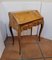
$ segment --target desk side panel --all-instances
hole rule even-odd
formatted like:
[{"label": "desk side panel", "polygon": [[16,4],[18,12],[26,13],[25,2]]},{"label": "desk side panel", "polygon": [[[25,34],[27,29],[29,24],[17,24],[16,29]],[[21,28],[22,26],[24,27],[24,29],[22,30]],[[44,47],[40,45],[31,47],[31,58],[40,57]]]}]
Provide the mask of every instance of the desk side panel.
[{"label": "desk side panel", "polygon": [[12,13],[9,12],[9,28],[11,26],[13,29],[18,30],[18,24],[14,17],[13,17]]}]

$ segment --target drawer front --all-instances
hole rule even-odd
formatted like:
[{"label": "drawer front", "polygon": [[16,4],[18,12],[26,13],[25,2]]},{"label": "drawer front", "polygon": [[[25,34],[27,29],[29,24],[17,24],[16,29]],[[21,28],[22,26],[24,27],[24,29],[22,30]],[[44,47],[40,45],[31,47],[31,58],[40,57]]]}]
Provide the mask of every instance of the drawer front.
[{"label": "drawer front", "polygon": [[21,30],[25,30],[29,28],[29,26],[30,25],[26,24],[22,26],[21,25]]},{"label": "drawer front", "polygon": [[38,20],[36,21],[35,21],[25,24],[21,26],[21,30],[24,30],[32,28],[34,26],[36,26],[42,23],[42,20]]}]

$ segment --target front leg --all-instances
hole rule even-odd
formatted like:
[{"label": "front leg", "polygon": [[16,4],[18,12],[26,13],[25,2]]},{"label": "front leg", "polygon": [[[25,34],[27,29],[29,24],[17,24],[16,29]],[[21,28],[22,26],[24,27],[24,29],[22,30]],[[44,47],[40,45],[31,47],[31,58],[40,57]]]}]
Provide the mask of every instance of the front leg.
[{"label": "front leg", "polygon": [[13,40],[13,46],[14,44],[14,35],[13,37],[12,27],[10,25],[9,29]]},{"label": "front leg", "polygon": [[40,40],[40,36],[43,28],[44,22],[44,20],[42,24],[41,22],[41,25],[39,33],[39,42]]},{"label": "front leg", "polygon": [[18,37],[19,49],[19,54],[21,54],[21,49],[20,38],[21,33],[20,26],[17,27],[19,27],[18,30]]},{"label": "front leg", "polygon": [[31,36],[32,34],[32,26],[31,28]]}]

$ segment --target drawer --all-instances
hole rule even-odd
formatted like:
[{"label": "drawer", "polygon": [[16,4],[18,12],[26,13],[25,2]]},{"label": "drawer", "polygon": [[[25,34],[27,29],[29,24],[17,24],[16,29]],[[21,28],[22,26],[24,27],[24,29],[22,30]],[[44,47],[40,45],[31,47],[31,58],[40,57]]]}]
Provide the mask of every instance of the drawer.
[{"label": "drawer", "polygon": [[40,24],[44,21],[42,20],[40,20],[39,19],[38,24]]},{"label": "drawer", "polygon": [[24,30],[32,28],[34,26],[36,26],[42,23],[42,20],[39,20],[35,21],[25,24],[22,26],[21,25],[21,30]]},{"label": "drawer", "polygon": [[26,25],[21,26],[21,30],[25,30],[28,29],[29,25],[28,24],[24,24]]},{"label": "drawer", "polygon": [[29,27],[30,27],[34,26],[38,24],[38,21],[34,21],[30,23],[29,22]]},{"label": "drawer", "polygon": [[34,25],[37,25],[37,22],[31,22],[26,24],[22,26],[21,25],[21,30],[24,30],[32,28]]}]

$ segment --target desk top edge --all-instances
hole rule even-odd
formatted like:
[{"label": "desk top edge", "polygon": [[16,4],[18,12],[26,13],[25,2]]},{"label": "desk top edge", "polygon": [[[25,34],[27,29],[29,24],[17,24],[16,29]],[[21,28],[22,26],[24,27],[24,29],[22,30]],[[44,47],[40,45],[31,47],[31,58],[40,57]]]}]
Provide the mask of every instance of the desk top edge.
[{"label": "desk top edge", "polygon": [[[22,11],[16,12],[18,11],[14,12],[9,12],[9,14],[12,14],[17,21],[17,19],[16,17],[15,14],[22,13],[33,12],[37,12],[40,17],[38,18],[37,19],[37,20],[43,18],[38,10],[30,10],[26,11]],[[19,23],[17,24],[20,24],[25,23],[29,21],[23,22],[16,21]]]}]

